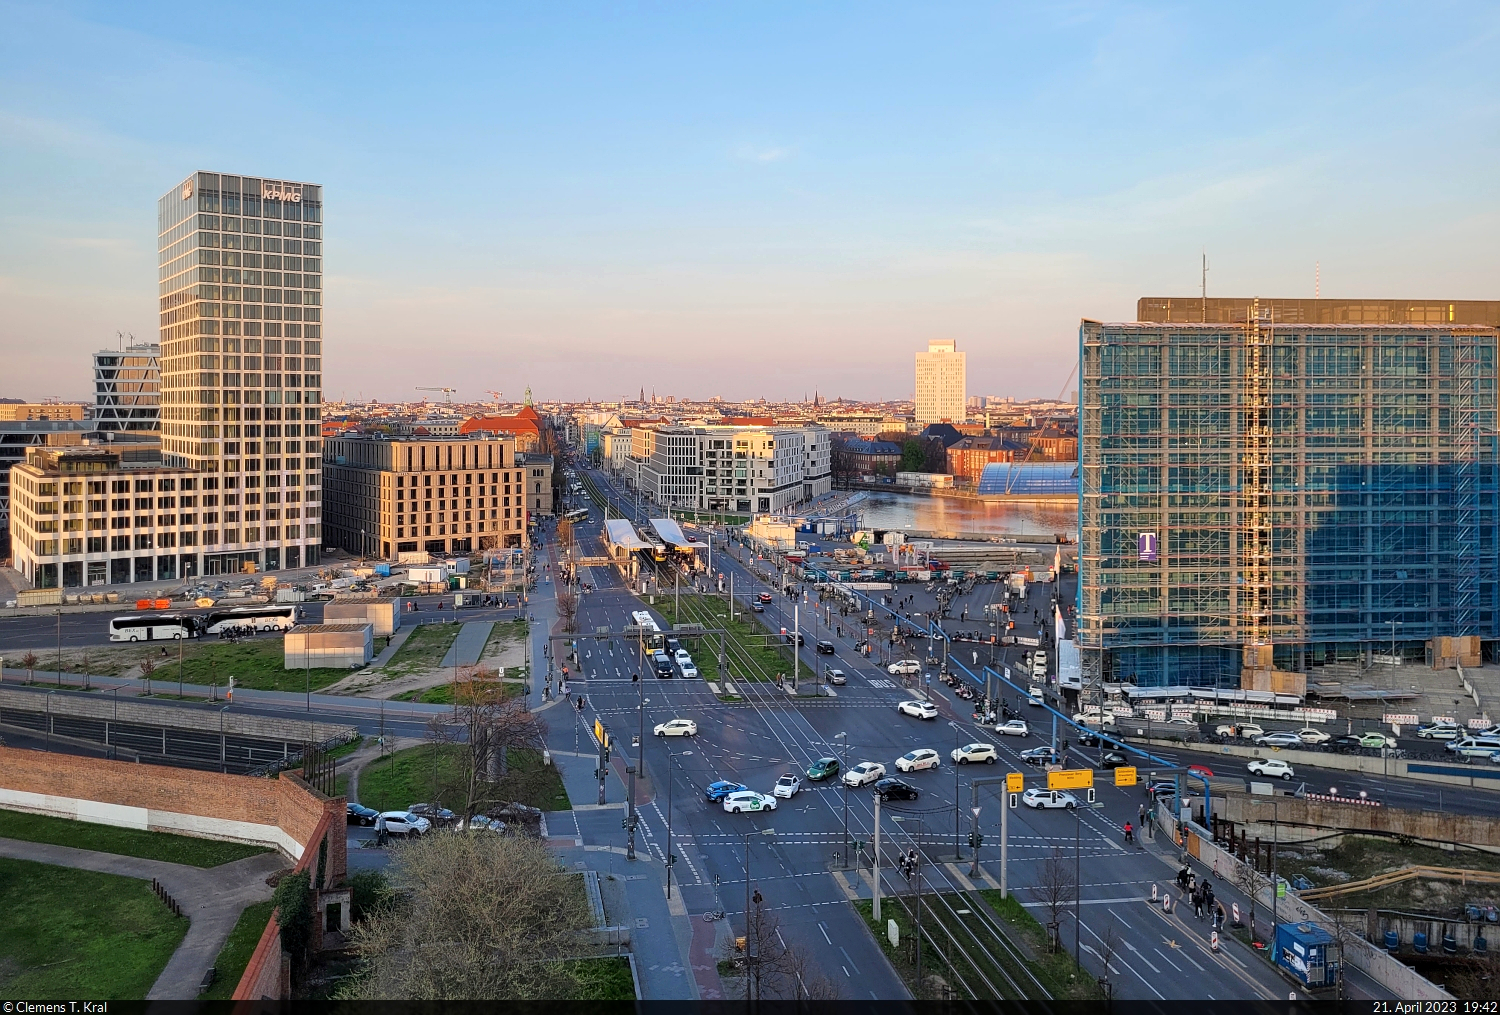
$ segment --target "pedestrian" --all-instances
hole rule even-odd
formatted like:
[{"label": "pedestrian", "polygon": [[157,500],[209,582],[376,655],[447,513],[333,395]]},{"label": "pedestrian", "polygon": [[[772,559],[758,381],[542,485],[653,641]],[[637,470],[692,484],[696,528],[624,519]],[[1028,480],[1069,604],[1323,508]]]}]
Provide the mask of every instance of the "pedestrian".
[{"label": "pedestrian", "polygon": [[1200,889],[1193,892],[1192,897],[1195,918],[1201,920],[1203,912],[1204,900],[1203,893]]},{"label": "pedestrian", "polygon": [[376,837],[376,843],[378,847],[383,847],[387,844],[388,836],[388,830],[384,814],[378,814],[375,825]]},{"label": "pedestrian", "polygon": [[1144,802],[1138,806],[1138,824],[1143,826],[1145,824],[1146,808]]}]

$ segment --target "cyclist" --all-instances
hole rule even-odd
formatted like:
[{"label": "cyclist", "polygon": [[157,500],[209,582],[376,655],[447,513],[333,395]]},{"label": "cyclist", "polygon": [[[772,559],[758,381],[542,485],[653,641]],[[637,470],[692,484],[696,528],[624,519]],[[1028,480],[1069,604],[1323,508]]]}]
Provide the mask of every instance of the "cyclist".
[{"label": "cyclist", "polygon": [[1124,824],[1124,837],[1127,844],[1133,843],[1133,835],[1134,833],[1132,824],[1128,821]]}]

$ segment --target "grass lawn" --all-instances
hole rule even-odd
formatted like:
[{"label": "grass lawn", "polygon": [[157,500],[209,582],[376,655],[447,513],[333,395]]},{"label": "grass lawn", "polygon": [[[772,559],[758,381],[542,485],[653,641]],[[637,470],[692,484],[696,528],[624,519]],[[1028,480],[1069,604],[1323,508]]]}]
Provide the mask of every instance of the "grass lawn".
[{"label": "grass lawn", "polygon": [[76,848],[208,868],[267,852],[266,848],[245,844],[198,838],[162,832],[131,829],[9,810],[0,810],[0,837]]},{"label": "grass lawn", "polygon": [[274,905],[271,899],[248,906],[243,912],[214,962],[216,973],[214,982],[208,990],[199,995],[200,999],[219,1000],[230,999],[270,918]]},{"label": "grass lawn", "polygon": [[131,878],[0,857],[0,905],[7,917],[0,925],[0,992],[8,999],[41,999],[142,1000],[187,932],[188,919],[173,916],[145,882]]},{"label": "grass lawn", "polygon": [[356,735],[352,740],[344,744],[338,746],[327,752],[327,756],[335,759],[343,757],[353,753],[361,746],[364,738],[363,735]]},{"label": "grass lawn", "polygon": [[[260,690],[304,690],[308,675],[303,670],[285,670],[283,636],[267,634],[233,643],[215,638],[182,642],[182,683],[219,686],[221,697],[230,675],[236,677],[236,686]],[[167,656],[161,654],[162,645],[115,645],[63,651],[63,667],[66,672],[81,672],[101,677],[136,675],[141,662],[149,658],[155,669],[150,675],[152,693],[175,696],[179,673],[177,645],[167,646]],[[312,689],[322,688],[350,674],[343,668],[310,670]],[[38,668],[55,666],[56,654],[37,653],[41,658]],[[15,666],[14,657],[7,653],[9,665]],[[47,683],[45,676],[38,675],[38,682]]]},{"label": "grass lawn", "polygon": [[[1020,937],[1033,957],[1029,963],[1033,971],[1056,999],[1086,1000],[1099,998],[1099,989],[1095,980],[1086,970],[1078,970],[1070,954],[1063,950],[1053,953],[1048,951],[1045,927],[1012,895],[1002,900],[999,890],[985,889],[979,893],[1006,925],[1014,937]],[[1116,947],[1117,956],[1125,950],[1122,940]]]},{"label": "grass lawn", "polygon": [[[454,691],[454,682],[450,682],[423,689],[416,689],[395,695],[389,700],[437,704],[453,704],[455,696]],[[524,692],[524,684],[504,682],[499,685],[501,696],[506,699],[517,697]]]},{"label": "grass lawn", "polygon": [[562,964],[579,979],[580,990],[569,1000],[634,1001],[636,997],[633,979],[627,959],[619,956],[604,957],[575,960]]},{"label": "grass lawn", "polygon": [[[738,609],[736,619],[729,621],[726,603],[713,597],[681,594],[681,615],[679,619],[672,594],[659,595],[658,609],[674,627],[680,623],[698,623],[709,628],[722,628],[727,631],[725,649],[729,680],[774,681],[777,673],[785,673],[789,681],[794,668],[789,646],[778,646],[770,631]],[[718,635],[708,635],[698,638],[688,634],[684,639],[702,677],[707,680],[718,680]]]},{"label": "grass lawn", "polygon": [[386,678],[436,670],[458,636],[462,623],[444,623],[419,624],[381,671]]},{"label": "grass lawn", "polygon": [[[464,748],[460,745],[438,745],[435,762],[433,745],[419,745],[371,762],[361,771],[359,789],[361,803],[379,810],[403,809],[414,803],[431,801],[436,786],[438,803],[458,812],[465,805]],[[517,801],[545,810],[570,810],[568,797],[555,767],[542,765],[539,751],[514,748],[508,752],[509,772],[504,778],[493,784],[481,784],[485,800],[494,803]]]}]

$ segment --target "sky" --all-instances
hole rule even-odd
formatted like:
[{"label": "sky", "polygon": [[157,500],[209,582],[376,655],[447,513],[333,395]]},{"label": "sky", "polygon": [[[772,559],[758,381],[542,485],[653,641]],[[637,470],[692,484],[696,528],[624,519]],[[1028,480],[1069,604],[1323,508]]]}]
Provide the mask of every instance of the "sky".
[{"label": "sky", "polygon": [[614,400],[640,392],[703,398],[910,398],[914,352],[943,337],[968,353],[969,394],[1051,398],[1072,390],[1079,319],[1130,320],[1141,295],[1197,295],[1206,250],[1208,294],[1291,297],[1341,296],[1496,299],[1500,6],[1490,3],[981,4],[848,2],[316,4],[0,3],[0,382],[0,396],[90,398],[90,352],[114,345],[117,331],[156,341],[155,200],[196,169],[317,183],[325,187],[325,397],[415,399],[417,385],[457,387],[458,396]]}]

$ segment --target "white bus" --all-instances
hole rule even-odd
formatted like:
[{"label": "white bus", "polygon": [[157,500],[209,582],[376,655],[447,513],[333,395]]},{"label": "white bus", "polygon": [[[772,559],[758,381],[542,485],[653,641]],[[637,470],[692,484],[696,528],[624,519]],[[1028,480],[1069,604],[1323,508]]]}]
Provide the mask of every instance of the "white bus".
[{"label": "white bus", "polygon": [[586,507],[582,507],[568,512],[563,516],[564,520],[575,523],[589,519],[590,510]]},{"label": "white bus", "polygon": [[296,625],[297,607],[293,605],[268,604],[263,606],[254,606],[212,611],[204,619],[204,633],[217,635],[229,629],[239,627],[249,627],[261,632],[286,631]]},{"label": "white bus", "polygon": [[645,647],[652,649],[660,648],[664,643],[664,639],[656,622],[648,611],[634,611],[632,615],[632,620],[635,627],[639,629],[642,643]]},{"label": "white bus", "polygon": [[110,641],[130,642],[174,640],[199,637],[199,629],[196,619],[190,616],[152,613],[142,613],[134,615],[112,618],[109,624]]}]

